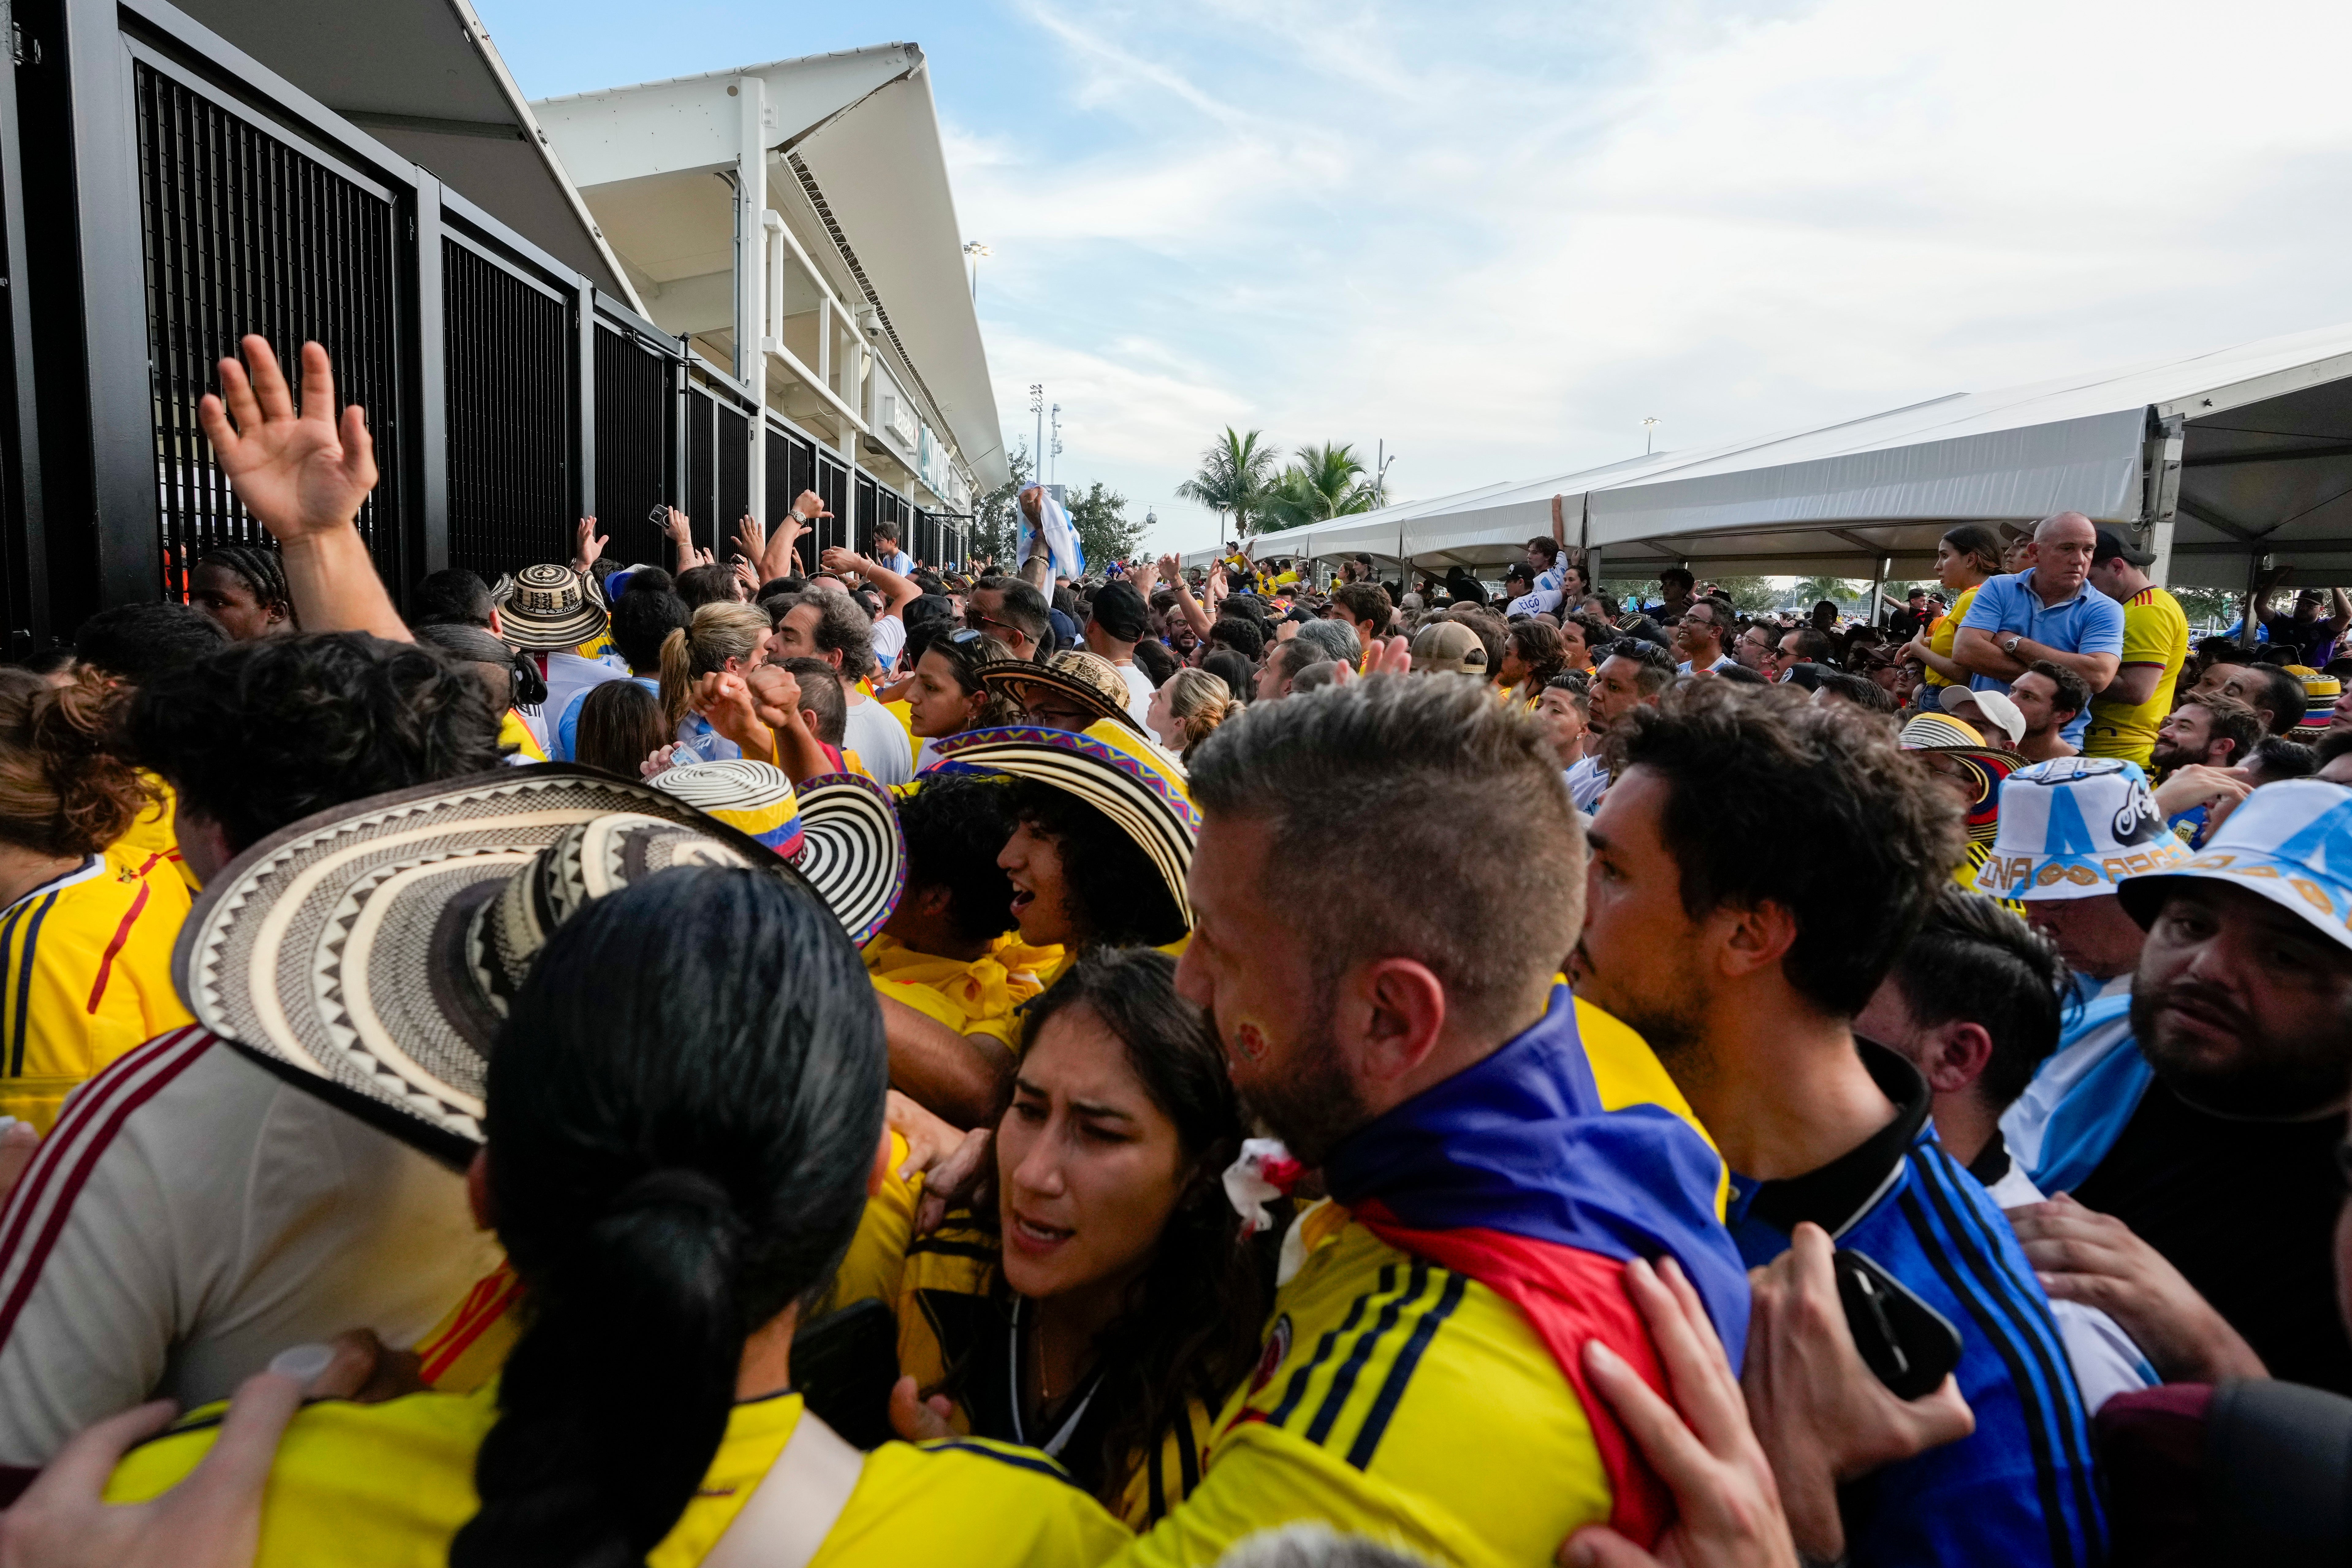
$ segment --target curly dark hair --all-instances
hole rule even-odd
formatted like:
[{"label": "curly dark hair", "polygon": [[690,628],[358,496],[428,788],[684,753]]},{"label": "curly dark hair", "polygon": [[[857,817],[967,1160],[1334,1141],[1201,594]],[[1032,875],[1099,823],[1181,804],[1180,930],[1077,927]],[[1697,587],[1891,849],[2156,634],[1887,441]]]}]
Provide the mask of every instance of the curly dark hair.
[{"label": "curly dark hair", "polygon": [[1702,679],[1665,693],[1655,707],[1639,707],[1610,730],[1606,754],[1613,778],[1643,766],[1668,785],[1660,836],[1676,855],[1683,906],[1695,920],[1720,907],[1778,903],[1794,919],[1798,932],[1781,963],[1790,984],[1828,1013],[1849,1016],[1862,1008],[1916,932],[1966,849],[1959,808],[1927,769],[1899,749],[1894,726],[1848,705],[1816,706],[1798,690]]},{"label": "curly dark hair", "polygon": [[1107,816],[1074,795],[1037,780],[1015,780],[1011,808],[1014,818],[1056,844],[1072,913],[1080,930],[1080,947],[1142,945],[1155,947],[1177,941],[1187,930],[1183,917],[1158,868],[1143,848]]},{"label": "curly dark hair", "polygon": [[386,641],[357,632],[278,637],[233,645],[194,664],[163,673],[139,688],[129,716],[129,745],[139,763],[168,779],[185,805],[217,822],[239,851],[289,824],[337,805],[425,783],[455,778],[499,767],[500,713],[465,666],[413,643]]},{"label": "curly dark hair", "polygon": [[1151,1464],[1193,1399],[1214,1410],[1251,1368],[1267,1304],[1266,1283],[1221,1186],[1222,1173],[1236,1156],[1245,1130],[1220,1043],[1203,1014],[1174,990],[1175,959],[1149,949],[1098,949],[1081,957],[1033,1007],[1027,1038],[1035,1042],[1052,1017],[1081,1007],[1093,1014],[1125,1049],[1126,1061],[1155,1107],[1172,1121],[1191,1178],[1141,1274],[1130,1284],[1119,1316],[1103,1331],[1094,1347],[1103,1376],[1096,1396],[1118,1414],[1104,1426],[1097,1453],[1066,1455],[1075,1476],[1109,1509],[1119,1510],[1136,1463]]},{"label": "curly dark hair", "polygon": [[958,935],[969,941],[987,941],[1012,927],[1013,886],[996,859],[1013,829],[1010,786],[997,778],[940,773],[928,778],[898,805],[898,821],[907,841],[908,889],[943,886],[950,895],[949,920]]}]

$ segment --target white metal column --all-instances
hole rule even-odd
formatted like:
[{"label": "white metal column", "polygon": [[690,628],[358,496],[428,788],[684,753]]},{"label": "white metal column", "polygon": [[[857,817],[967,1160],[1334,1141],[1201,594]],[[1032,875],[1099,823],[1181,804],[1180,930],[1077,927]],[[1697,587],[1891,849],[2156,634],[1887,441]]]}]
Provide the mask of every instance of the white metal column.
[{"label": "white metal column", "polygon": [[[766,312],[769,292],[766,231],[763,219],[767,204],[764,81],[756,75],[737,78],[739,142],[735,183],[734,374],[752,403],[753,414],[748,421],[747,508],[752,517],[765,519]],[[736,519],[718,519],[715,556],[723,560]]]}]

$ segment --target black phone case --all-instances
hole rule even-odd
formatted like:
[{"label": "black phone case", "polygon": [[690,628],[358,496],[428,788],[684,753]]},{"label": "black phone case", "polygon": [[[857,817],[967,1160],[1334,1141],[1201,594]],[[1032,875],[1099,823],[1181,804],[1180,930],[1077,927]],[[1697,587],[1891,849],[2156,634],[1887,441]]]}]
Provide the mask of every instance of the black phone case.
[{"label": "black phone case", "polygon": [[1879,1381],[1898,1397],[1909,1401],[1933,1393],[1958,1364],[1962,1348],[1959,1332],[1950,1321],[1861,1251],[1841,1248],[1832,1258],[1843,1310],[1859,1353]]},{"label": "black phone case", "polygon": [[898,1376],[896,1320],[888,1306],[870,1297],[811,1322],[794,1334],[791,1354],[793,1388],[802,1394],[807,1406],[848,1443],[862,1450],[873,1449],[894,1436],[888,1418],[888,1399]]}]

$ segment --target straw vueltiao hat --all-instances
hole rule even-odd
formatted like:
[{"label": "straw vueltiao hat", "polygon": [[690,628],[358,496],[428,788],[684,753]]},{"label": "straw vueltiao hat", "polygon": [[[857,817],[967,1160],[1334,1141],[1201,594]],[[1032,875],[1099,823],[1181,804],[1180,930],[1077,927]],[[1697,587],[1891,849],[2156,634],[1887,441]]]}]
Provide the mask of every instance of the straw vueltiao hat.
[{"label": "straw vueltiao hat", "polygon": [[1193,921],[1188,891],[1189,869],[1201,823],[1181,766],[1124,727],[1102,721],[1081,733],[1028,726],[1006,726],[964,731],[939,742],[940,770],[1033,779],[1066,792],[1104,814],[1144,850],[1160,873],[1188,930]]},{"label": "straw vueltiao hat", "polygon": [[792,863],[836,912],[852,940],[862,946],[888,920],[906,887],[907,851],[892,799],[881,786],[860,775],[839,773],[813,776],[796,790],[788,775],[770,763],[740,759],[694,763],[664,771],[649,782],[749,836]]},{"label": "straw vueltiao hat", "polygon": [[2289,667],[2290,672],[2297,675],[2305,690],[2305,710],[2293,731],[2291,737],[2305,744],[2312,743],[2332,725],[2336,705],[2342,693],[2341,679],[2303,667]]},{"label": "straw vueltiao hat", "polygon": [[578,574],[561,564],[543,563],[528,566],[510,577],[501,577],[491,591],[505,639],[518,647],[536,651],[568,650],[602,634],[609,623],[609,614],[598,591]]},{"label": "straw vueltiao hat", "polygon": [[745,868],[784,879],[822,902],[806,878],[762,844],[663,791],[571,764],[544,764],[439,782],[344,805],[288,826],[248,848],[205,887],[182,930],[174,955],[174,982],[200,1023],[282,1077],[447,1163],[462,1167],[479,1143],[487,1058],[513,996],[555,927],[585,904],[674,866]]},{"label": "straw vueltiao hat", "polygon": [[1974,795],[1964,821],[1970,841],[1988,845],[1995,838],[2002,782],[2013,772],[2027,765],[2027,759],[2013,751],[1988,744],[1974,726],[1943,713],[1921,712],[1906,722],[1899,735],[1901,749],[1953,759],[1974,782]]},{"label": "straw vueltiao hat", "polygon": [[1128,709],[1130,690],[1113,665],[1092,653],[1066,649],[1046,661],[1001,660],[982,666],[977,674],[986,690],[1006,696],[1025,709],[1034,694],[1045,691],[1064,696],[1101,720],[1110,720],[1140,735],[1143,731]]}]

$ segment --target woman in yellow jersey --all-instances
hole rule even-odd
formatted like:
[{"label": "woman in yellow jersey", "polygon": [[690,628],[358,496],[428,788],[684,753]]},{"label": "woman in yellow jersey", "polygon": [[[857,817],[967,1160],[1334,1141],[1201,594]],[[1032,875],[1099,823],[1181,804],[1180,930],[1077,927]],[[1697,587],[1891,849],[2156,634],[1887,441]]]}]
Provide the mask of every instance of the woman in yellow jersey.
[{"label": "woman in yellow jersey", "polygon": [[[1041,1468],[966,1443],[923,1450],[895,1443],[861,1457],[809,1415],[792,1386],[792,1330],[849,1242],[879,1163],[887,1068],[871,992],[841,927],[808,890],[757,870],[680,867],[596,901],[558,929],[515,996],[488,1067],[484,1147],[470,1180],[530,1297],[530,1321],[498,1381],[472,1395],[422,1393],[374,1405],[320,1401],[294,1420],[278,1451],[260,1522],[258,1563],[449,1564],[453,1568],[604,1563],[690,1568],[725,1538],[736,1561],[1094,1563],[1126,1542],[1125,1531]],[[108,1491],[117,1502],[154,1496],[194,1468],[215,1435],[209,1427],[169,1436],[126,1457]],[[823,1543],[787,1560],[793,1525]]]},{"label": "woman in yellow jersey", "polygon": [[1151,950],[1101,950],[1083,957],[1042,1001],[994,1147],[996,1204],[988,1219],[913,1244],[899,1279],[900,1418],[914,1415],[918,1393],[937,1402],[910,1426],[945,1417],[970,1434],[1035,1447],[1061,1461],[1079,1485],[1137,1529],[1148,1528],[1197,1484],[1213,1412],[1255,1361],[1272,1263],[1247,1247],[1220,1178],[1238,1152],[1244,1128],[1220,1049],[1196,1008],[1175,994],[1173,960]]},{"label": "woman in yellow jersey", "polygon": [[1915,636],[1899,652],[1898,658],[1924,666],[1924,680],[1929,688],[1968,683],[1971,673],[1953,660],[1952,650],[1957,633],[1982,582],[2002,572],[2002,547],[1998,534],[1987,525],[1971,523],[1948,530],[1938,541],[1936,567],[1938,581],[1951,599],[1951,609],[1931,627]]},{"label": "woman in yellow jersey", "polygon": [[0,671],[0,1112],[47,1131],[68,1093],[121,1056],[152,1037],[192,1020],[174,989],[171,966],[174,942],[190,906],[189,888],[165,855],[124,846],[124,832],[158,804],[143,777],[101,746],[120,696],[94,671],[59,688],[27,671]]},{"label": "woman in yellow jersey", "polygon": [[989,665],[1015,659],[1009,646],[984,632],[962,628],[940,630],[921,650],[905,686],[912,734],[920,742],[914,766],[919,774],[936,756],[935,741],[964,731],[1011,722],[1018,711],[1007,699],[988,689],[980,679],[980,670]]},{"label": "woman in yellow jersey", "polygon": [[1560,632],[1547,622],[1534,618],[1510,623],[1501,648],[1497,683],[1506,689],[1506,700],[1529,711],[1535,709],[1547,684],[1566,668],[1566,650]]}]

